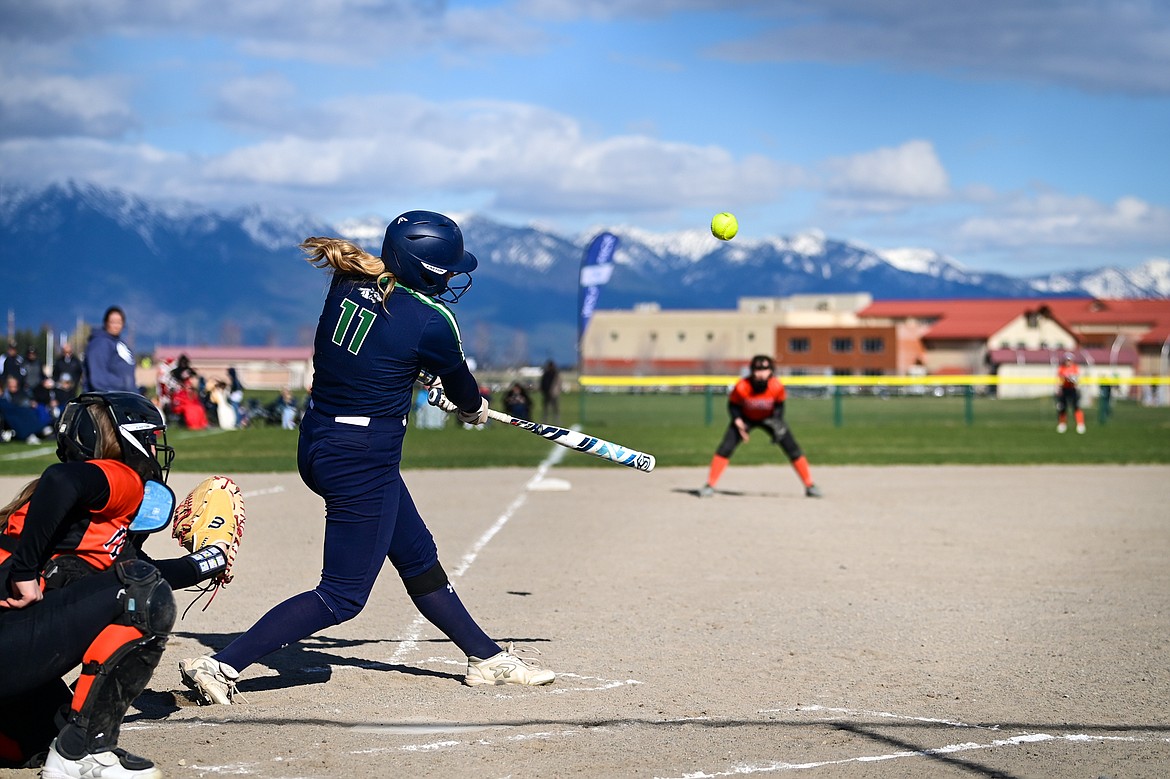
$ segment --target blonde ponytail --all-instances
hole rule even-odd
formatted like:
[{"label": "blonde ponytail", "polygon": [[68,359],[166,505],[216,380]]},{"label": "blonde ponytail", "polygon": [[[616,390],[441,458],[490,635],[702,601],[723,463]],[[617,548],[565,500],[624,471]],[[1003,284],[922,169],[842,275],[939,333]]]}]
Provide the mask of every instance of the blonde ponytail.
[{"label": "blonde ponytail", "polygon": [[394,275],[387,270],[382,260],[374,256],[347,240],[337,238],[311,237],[301,243],[300,247],[307,255],[306,260],[315,267],[332,269],[334,273],[365,276],[376,279],[383,296],[383,303],[392,291],[396,281]]}]

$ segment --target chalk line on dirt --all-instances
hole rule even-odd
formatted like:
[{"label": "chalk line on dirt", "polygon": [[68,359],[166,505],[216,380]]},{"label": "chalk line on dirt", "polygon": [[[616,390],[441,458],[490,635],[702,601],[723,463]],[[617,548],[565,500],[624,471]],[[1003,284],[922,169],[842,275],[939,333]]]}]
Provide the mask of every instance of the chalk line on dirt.
[{"label": "chalk line on dirt", "polygon": [[[527,501],[528,493],[526,488],[518,494],[495,521],[476,541],[469,552],[464,555],[459,564],[448,576],[453,579],[461,577],[470,567],[483,549]],[[417,615],[405,632],[405,637],[391,656],[389,662],[399,662],[407,653],[416,649],[424,627],[428,623],[422,615]],[[541,462],[532,478],[525,484],[530,484],[541,481],[548,470],[562,460],[566,450],[558,446],[553,446],[548,456]]]}]

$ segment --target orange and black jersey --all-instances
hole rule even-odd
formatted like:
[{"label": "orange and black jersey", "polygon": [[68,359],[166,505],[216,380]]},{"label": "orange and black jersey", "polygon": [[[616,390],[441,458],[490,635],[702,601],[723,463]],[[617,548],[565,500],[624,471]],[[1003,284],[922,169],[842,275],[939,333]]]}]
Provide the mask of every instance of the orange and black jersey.
[{"label": "orange and black jersey", "polygon": [[51,557],[66,554],[76,556],[97,570],[109,569],[127,544],[129,525],[143,498],[143,483],[137,473],[124,463],[113,459],[55,464],[46,469],[28,503],[14,511],[0,536],[0,569],[17,581],[37,579]]},{"label": "orange and black jersey", "polygon": [[1074,363],[1069,364],[1062,364],[1058,369],[1058,380],[1060,385],[1060,389],[1065,390],[1076,389],[1079,382],[1079,367]]},{"label": "orange and black jersey", "polygon": [[780,416],[783,412],[783,405],[786,399],[786,388],[777,377],[771,376],[762,392],[756,392],[750,379],[746,378],[739,380],[734,386],[729,396],[729,408],[733,416],[740,416],[748,422],[759,422],[773,416]]}]

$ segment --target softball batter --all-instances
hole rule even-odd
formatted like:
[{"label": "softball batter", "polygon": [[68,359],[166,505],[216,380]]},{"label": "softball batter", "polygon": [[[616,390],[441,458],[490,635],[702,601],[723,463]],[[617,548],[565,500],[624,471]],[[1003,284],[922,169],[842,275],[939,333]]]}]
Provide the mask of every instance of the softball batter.
[{"label": "softball batter", "polygon": [[553,682],[555,675],[497,645],[475,622],[457,596],[439,562],[434,540],[400,475],[401,450],[416,379],[422,369],[441,377],[446,397],[459,407],[458,418],[477,426],[487,421],[488,405],[466,363],[456,319],[444,303],[455,303],[470,285],[477,259],[465,250],[461,229],[449,217],[429,211],[410,211],[394,219],[387,228],[380,259],[341,239],[309,238],[302,245],[311,264],[332,270],[332,279],[316,332],[311,406],[301,424],[297,465],[304,483],[325,500],[324,566],[319,585],[276,606],[221,652],[180,662],[181,678],[206,703],[231,704],[240,672],[272,651],[358,616],[384,563],[389,560],[420,613],[469,656],[464,683],[540,685]]}]

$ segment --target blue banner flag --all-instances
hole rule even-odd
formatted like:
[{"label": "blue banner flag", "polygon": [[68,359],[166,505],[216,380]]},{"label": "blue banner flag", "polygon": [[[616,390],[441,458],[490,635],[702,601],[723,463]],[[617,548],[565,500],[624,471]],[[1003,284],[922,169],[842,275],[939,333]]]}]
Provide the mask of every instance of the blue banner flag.
[{"label": "blue banner flag", "polygon": [[578,354],[580,354],[581,341],[594,311],[600,294],[600,288],[610,281],[613,271],[613,258],[619,239],[611,233],[603,232],[595,237],[584,256],[580,270],[578,312]]}]

